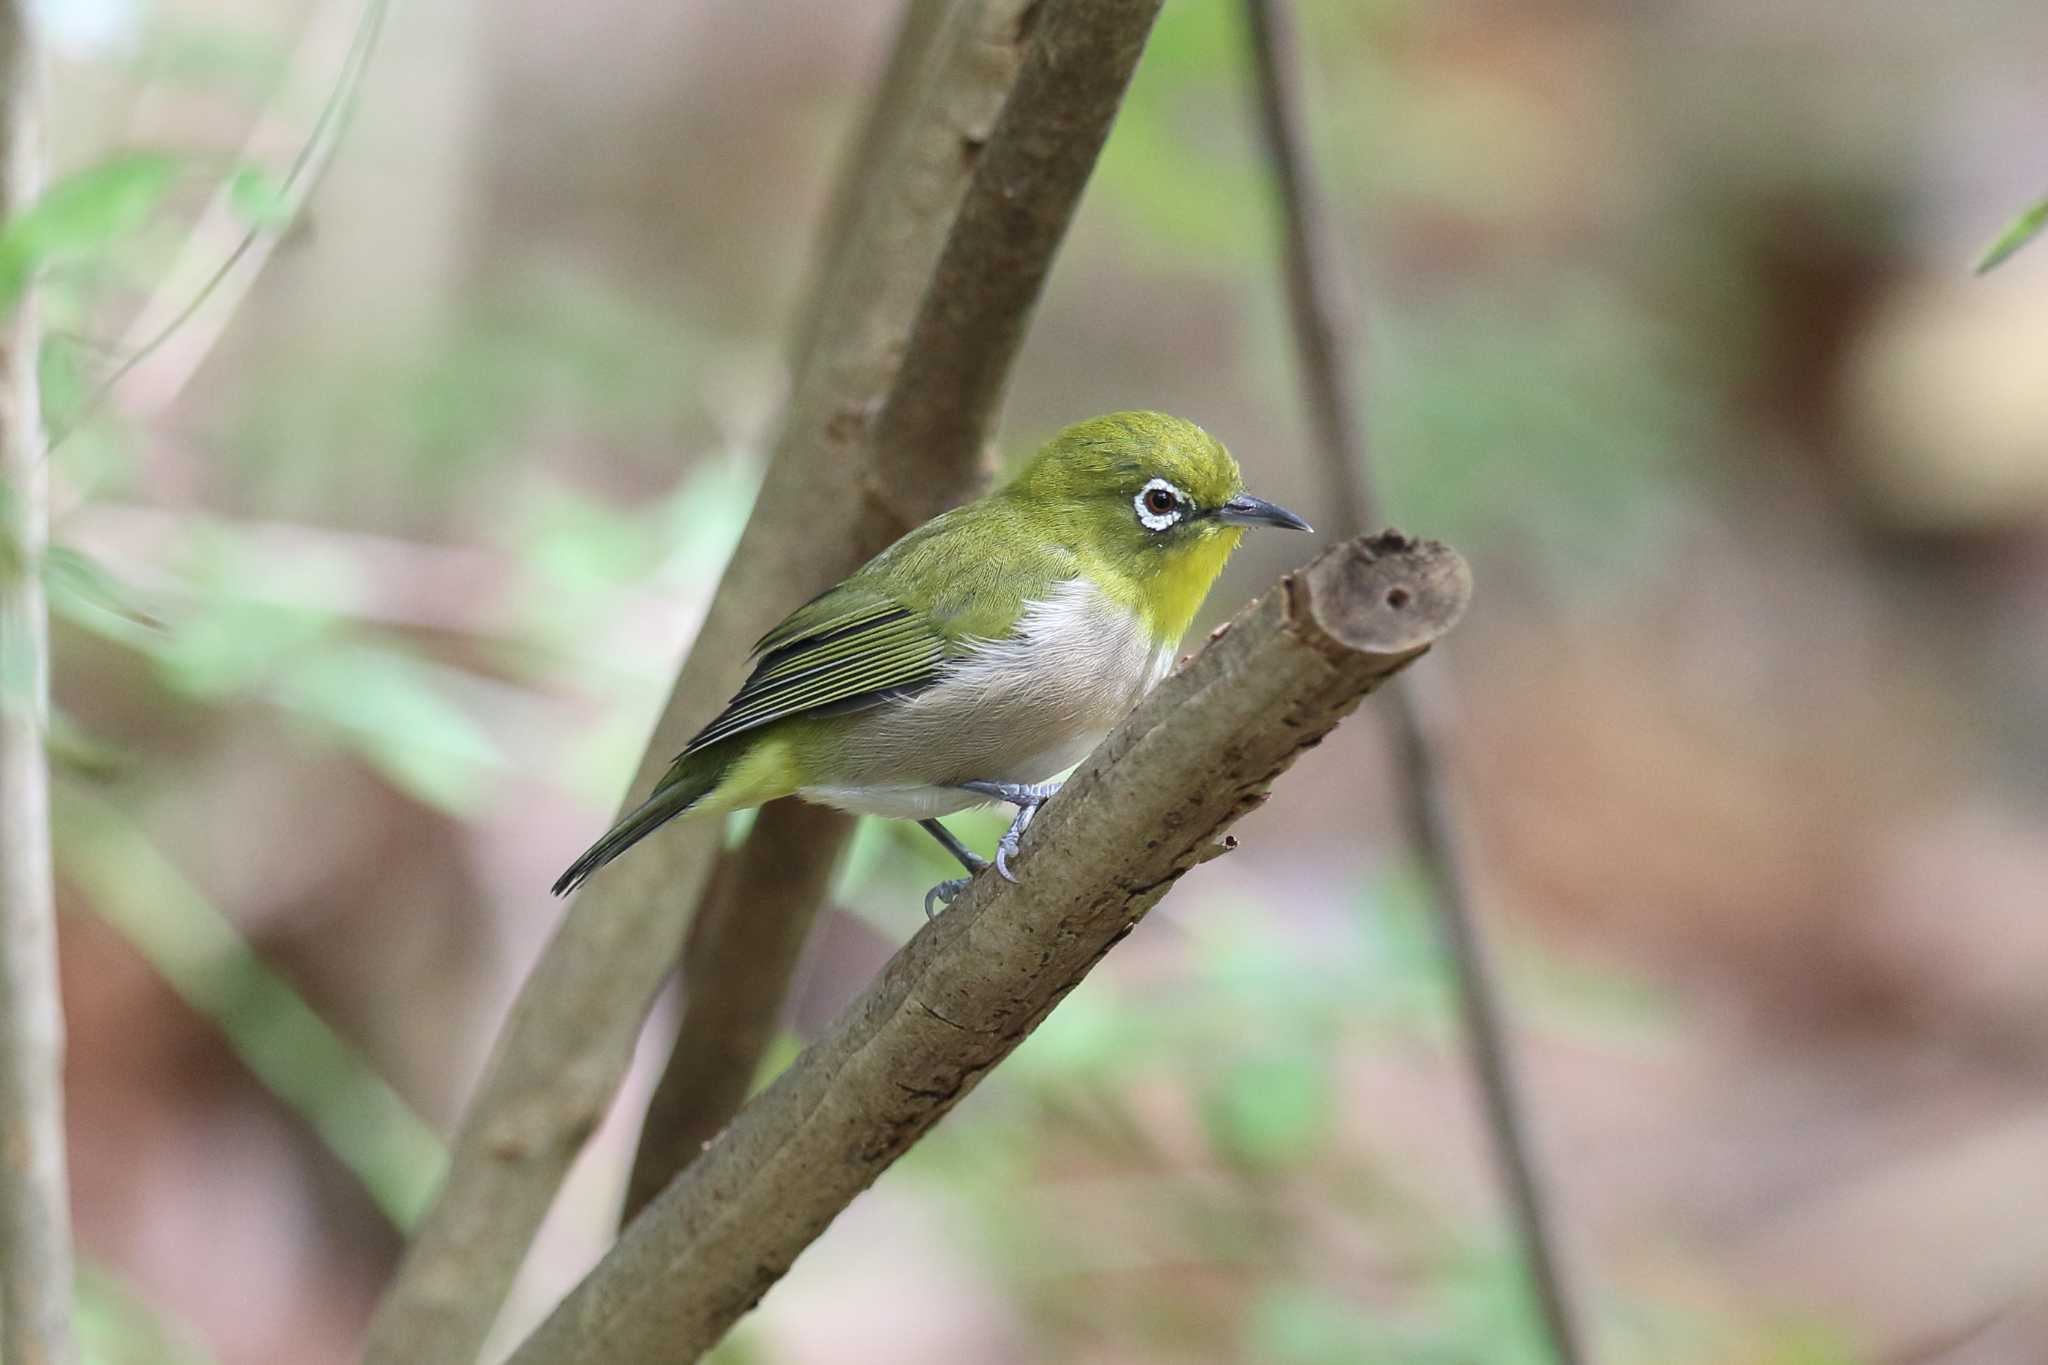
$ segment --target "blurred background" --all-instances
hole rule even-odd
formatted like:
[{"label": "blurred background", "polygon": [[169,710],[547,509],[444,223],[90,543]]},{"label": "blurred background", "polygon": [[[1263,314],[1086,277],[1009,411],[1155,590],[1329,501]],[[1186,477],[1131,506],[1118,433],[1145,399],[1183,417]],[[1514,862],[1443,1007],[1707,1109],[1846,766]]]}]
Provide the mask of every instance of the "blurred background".
[{"label": "blurred background", "polygon": [[[1418,669],[1454,701],[1454,767],[1573,1255],[1609,1362],[1990,1365],[2048,1356],[2048,246],[1972,279],[1976,255],[2048,182],[2048,9],[2030,0],[1302,1],[1313,134],[1366,316],[1371,447],[1398,524],[1457,544],[1478,575],[1472,614]],[[355,0],[50,0],[56,170],[71,176],[44,287],[55,456],[57,801],[73,1174],[94,1362],[342,1362],[439,1172],[440,1150],[513,991],[561,912],[547,884],[606,822],[746,513],[784,388],[783,351],[838,152],[877,74],[896,8],[883,0],[453,0],[395,5],[366,55]],[[1431,920],[1395,830],[1381,738],[1367,708],[1239,827],[1240,852],[1193,875],[1004,1068],[836,1224],[720,1352],[724,1364],[1541,1362],[1500,1209]],[[1318,480],[1298,395],[1234,3],[1169,0],[1023,353],[1003,425],[1015,455],[1077,417],[1138,405],[1190,415],[1232,445],[1260,490],[1316,519]],[[916,927],[941,855],[915,829],[864,826],[790,1010],[785,1061]],[[508,1346],[604,1249],[658,1048],[641,1062],[550,1221],[500,1334]],[[295,160],[345,72],[362,70],[353,124],[292,228]],[[1209,605],[1220,620],[1312,549],[1251,538]],[[252,227],[248,266],[186,321],[177,311]],[[159,332],[166,339],[106,396],[111,367]]]}]

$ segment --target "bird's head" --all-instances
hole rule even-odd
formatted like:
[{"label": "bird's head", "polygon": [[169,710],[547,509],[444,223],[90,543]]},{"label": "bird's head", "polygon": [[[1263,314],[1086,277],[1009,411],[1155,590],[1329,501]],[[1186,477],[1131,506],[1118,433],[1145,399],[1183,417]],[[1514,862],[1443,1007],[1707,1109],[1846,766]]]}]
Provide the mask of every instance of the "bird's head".
[{"label": "bird's head", "polygon": [[1246,493],[1237,463],[1221,443],[1193,423],[1164,414],[1138,411],[1117,413],[1081,422],[1062,431],[1032,459],[1005,493],[1025,508],[1040,531],[1075,549],[1102,578],[1144,611],[1161,639],[1179,639],[1248,525],[1310,530],[1308,522],[1281,507]]}]

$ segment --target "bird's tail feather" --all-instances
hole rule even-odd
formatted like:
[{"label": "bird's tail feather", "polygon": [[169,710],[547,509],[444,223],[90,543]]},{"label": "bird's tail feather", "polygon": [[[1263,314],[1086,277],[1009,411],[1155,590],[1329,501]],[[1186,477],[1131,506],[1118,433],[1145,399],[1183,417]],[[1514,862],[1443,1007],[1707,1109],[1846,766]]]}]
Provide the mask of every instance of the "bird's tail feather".
[{"label": "bird's tail feather", "polygon": [[703,751],[680,758],[647,800],[623,817],[573,863],[552,886],[553,893],[559,897],[576,889],[585,879],[672,818],[682,815],[718,786],[726,766],[722,756],[714,758],[711,752]]}]

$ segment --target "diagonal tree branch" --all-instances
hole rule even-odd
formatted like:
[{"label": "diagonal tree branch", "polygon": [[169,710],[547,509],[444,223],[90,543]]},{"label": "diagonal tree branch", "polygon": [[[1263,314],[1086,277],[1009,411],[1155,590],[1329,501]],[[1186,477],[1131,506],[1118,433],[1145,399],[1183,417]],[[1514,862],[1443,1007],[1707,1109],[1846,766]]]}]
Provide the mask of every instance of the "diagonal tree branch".
[{"label": "diagonal tree branch", "polygon": [[904,0],[887,59],[856,135],[844,152],[824,215],[807,287],[800,297],[798,314],[790,328],[789,365],[792,374],[801,374],[808,362],[835,285],[844,278],[846,254],[854,242],[861,215],[867,210],[878,172],[888,165],[913,117],[923,109],[934,66],[958,8],[951,0]]},{"label": "diagonal tree branch", "polygon": [[876,425],[877,475],[888,484],[913,482],[920,450],[978,450],[987,440],[1013,364],[1042,288],[1138,63],[1162,0],[1045,0],[1025,10],[1025,27],[1035,35],[1015,87],[977,164],[972,186],[937,268],[908,347],[902,372]]},{"label": "diagonal tree branch", "polygon": [[[786,609],[847,574],[905,530],[970,493],[983,476],[978,453],[922,448],[892,453],[888,479],[870,471],[870,420],[886,400],[948,233],[1027,50],[1055,17],[1143,7],[1149,16],[1159,0],[981,0],[950,7],[922,100],[901,134],[887,145],[825,298],[755,510],[643,758],[631,791],[643,793],[742,675],[750,643]],[[706,882],[719,830],[713,821],[667,829],[594,881],[572,906],[516,1000],[454,1141],[449,1178],[372,1323],[365,1358],[380,1365],[473,1361],[568,1166],[610,1103],[650,1004],[681,944],[686,913]]]},{"label": "diagonal tree branch", "polygon": [[722,856],[691,921],[680,964],[684,1012],[676,1043],[648,1105],[620,1220],[627,1223],[706,1146],[743,1103],[771,1043],[804,944],[830,886],[832,874],[853,825],[841,812],[787,799],[763,808],[742,847]]},{"label": "diagonal tree branch", "polygon": [[[1410,844],[1432,884],[1456,976],[1467,1047],[1480,1087],[1499,1171],[1513,1211],[1553,1355],[1561,1365],[1579,1365],[1589,1358],[1558,1235],[1549,1181],[1538,1155],[1483,924],[1473,903],[1453,800],[1423,704],[1410,684],[1393,688],[1389,708]],[[1286,286],[1306,395],[1321,450],[1331,518],[1350,534],[1377,520],[1368,480],[1354,381],[1360,371],[1358,329],[1349,309],[1338,244],[1309,160],[1298,82],[1299,56],[1289,0],[1245,0],[1261,130],[1283,217]]]},{"label": "diagonal tree branch", "polygon": [[[0,1356],[19,1365],[66,1365],[77,1357],[71,1322],[73,1283],[62,1095],[63,1022],[58,984],[47,761],[44,746],[49,680],[47,613],[40,580],[47,529],[47,488],[38,385],[39,325],[31,287],[0,329]],[[19,0],[0,0],[0,221],[10,221],[36,199],[42,176],[41,60],[28,7]]]},{"label": "diagonal tree branch", "polygon": [[870,988],[629,1227],[618,1245],[511,1358],[518,1365],[695,1361],[759,1300],[834,1217],[1000,1062],[1188,870],[1220,850],[1216,841],[1237,818],[1262,802],[1273,779],[1356,707],[1364,695],[1421,654],[1454,625],[1470,594],[1465,563],[1448,548],[1391,534],[1343,543],[1285,580],[1214,635],[1196,658],[1161,684],[1094,753],[1027,831],[1017,886],[984,875],[896,955]]},{"label": "diagonal tree branch", "polygon": [[[597,879],[577,898],[522,988],[456,1136],[447,1186],[423,1223],[370,1327],[365,1360],[382,1365],[473,1361],[566,1170],[612,1099],[653,996],[680,949],[690,907],[706,879],[720,832],[713,821],[672,826]],[[914,125],[868,172],[876,183],[826,293],[755,510],[648,745],[625,804],[647,789],[720,700],[737,687],[749,645],[787,606],[835,580],[882,542],[895,516],[862,493],[855,472],[869,411],[881,400],[968,173],[956,149],[963,132],[985,130],[1008,80],[999,54],[1020,0],[990,0],[952,13]],[[968,471],[933,469],[933,484],[963,488]]]},{"label": "diagonal tree branch", "polygon": [[[643,1118],[620,1215],[622,1227],[739,1107],[767,1051],[802,950],[855,822],[841,814],[783,800],[763,808],[746,840],[745,865],[782,874],[764,884],[750,875],[742,892],[741,851],[724,851],[693,911],[677,965],[683,1006],[668,1060]],[[926,95],[932,67],[950,41],[960,53],[956,7],[947,0],[905,0],[889,55],[859,132],[846,151],[826,212],[811,282],[793,326],[790,351],[792,373],[806,375],[829,304],[842,291],[864,213],[872,221],[879,173],[899,153],[917,155],[919,142],[937,159],[957,132],[947,119],[931,117]]]},{"label": "diagonal tree branch", "polygon": [[[1143,49],[1160,0],[1048,0],[1021,13],[1031,39],[1015,84],[990,134],[961,144],[975,156],[974,173],[863,456],[868,489],[914,516],[898,532],[950,505],[953,486],[933,482],[929,467],[978,468],[1006,379],[1043,285]],[[685,950],[685,1016],[636,1157],[624,1215],[629,1220],[733,1113],[756,1069],[847,826],[843,820],[769,806],[750,834],[744,862],[775,873],[770,883],[739,873],[732,896],[700,905],[700,918],[784,916],[802,924],[707,924]],[[723,1031],[743,1019],[751,1045]]]}]

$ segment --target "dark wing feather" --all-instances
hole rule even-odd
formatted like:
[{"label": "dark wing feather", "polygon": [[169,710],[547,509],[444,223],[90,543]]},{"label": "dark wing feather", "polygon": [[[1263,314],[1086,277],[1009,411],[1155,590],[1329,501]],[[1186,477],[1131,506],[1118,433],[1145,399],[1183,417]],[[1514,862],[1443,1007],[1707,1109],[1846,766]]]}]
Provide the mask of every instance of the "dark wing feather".
[{"label": "dark wing feather", "polygon": [[937,681],[946,658],[943,642],[924,616],[886,598],[848,592],[843,587],[811,601],[765,637],[758,648],[763,652],[753,673],[725,710],[689,742],[685,755],[733,736],[791,716],[843,714],[912,694]]}]

